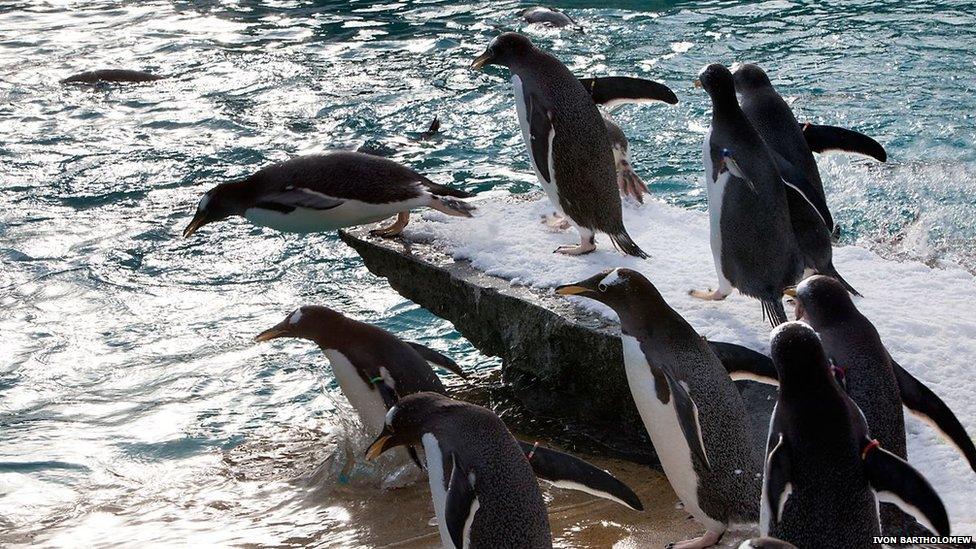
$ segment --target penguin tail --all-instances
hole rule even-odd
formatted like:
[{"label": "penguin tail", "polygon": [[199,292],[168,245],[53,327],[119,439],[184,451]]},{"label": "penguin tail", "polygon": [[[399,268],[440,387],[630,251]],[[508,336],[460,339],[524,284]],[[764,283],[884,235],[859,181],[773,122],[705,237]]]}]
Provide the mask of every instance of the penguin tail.
[{"label": "penguin tail", "polygon": [[781,300],[776,299],[768,300],[761,300],[763,315],[763,319],[769,321],[773,327],[777,326],[784,323],[788,320]]},{"label": "penguin tail", "polygon": [[430,207],[447,215],[461,217],[472,217],[472,212],[476,210],[475,206],[461,200],[442,196],[434,196],[431,199]]},{"label": "penguin tail", "polygon": [[824,274],[833,278],[842,284],[848,292],[855,296],[864,297],[860,293],[847,282],[837,271],[831,261],[827,267],[827,268],[823,274]]},{"label": "penguin tail", "polygon": [[471,198],[475,196],[475,194],[469,192],[438,184],[426,178],[423,178],[420,183],[432,194],[440,196],[448,196],[458,198]]},{"label": "penguin tail", "polygon": [[615,247],[615,248],[626,254],[643,259],[648,259],[650,256],[645,252],[636,244],[625,230],[621,230],[616,233],[607,233]]}]

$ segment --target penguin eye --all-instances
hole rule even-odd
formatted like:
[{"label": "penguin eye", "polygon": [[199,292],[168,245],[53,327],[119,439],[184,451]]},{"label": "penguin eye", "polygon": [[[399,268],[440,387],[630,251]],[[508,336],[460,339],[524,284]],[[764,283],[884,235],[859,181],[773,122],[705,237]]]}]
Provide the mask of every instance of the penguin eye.
[{"label": "penguin eye", "polygon": [[606,292],[608,288],[607,284],[601,283],[598,285],[598,289],[602,292]]}]

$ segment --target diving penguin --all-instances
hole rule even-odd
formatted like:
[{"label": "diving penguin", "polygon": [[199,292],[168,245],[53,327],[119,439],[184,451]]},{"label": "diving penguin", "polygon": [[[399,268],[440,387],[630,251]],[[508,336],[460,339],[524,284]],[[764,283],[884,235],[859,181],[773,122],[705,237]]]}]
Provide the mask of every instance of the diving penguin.
[{"label": "diving penguin", "polygon": [[534,46],[528,38],[510,31],[493,39],[484,53],[474,60],[471,67],[477,69],[489,64],[505,66],[511,70],[517,112],[524,140],[536,175],[558,214],[567,217],[580,233],[580,244],[576,246],[561,246],[555,251],[572,255],[585,254],[595,250],[595,231],[603,232],[609,236],[615,247],[630,255],[643,258],[648,257],[627,233],[623,223],[620,198],[616,187],[613,155],[605,124],[593,99],[584,87],[558,59]]},{"label": "diving penguin", "polygon": [[774,326],[787,320],[782,303],[782,291],[800,279],[803,269],[803,262],[792,227],[784,182],[763,140],[750,123],[737,103],[732,75],[724,65],[712,64],[703,69],[696,84],[704,88],[713,102],[711,127],[704,141],[703,152],[711,238],[710,242],[719,283],[716,290],[708,291],[692,290],[689,294],[700,299],[715,300],[725,299],[734,288],[761,301],[764,314]]},{"label": "diving penguin", "polygon": [[452,399],[436,393],[421,393],[405,396],[387,414],[383,430],[367,451],[367,458],[372,459],[393,447],[423,445],[430,488],[442,544],[446,548],[487,548],[506,547],[551,548],[552,540],[546,507],[535,478],[543,470],[558,485],[585,486],[585,491],[613,500],[635,509],[642,509],[639,501],[630,489],[609,474],[567,454],[539,448],[526,454],[523,444],[516,441],[498,416],[486,408]]},{"label": "diving penguin", "polygon": [[925,478],[906,462],[885,449],[877,439],[872,439],[867,423],[857,406],[846,394],[833,374],[817,334],[804,323],[790,322],[775,329],[771,336],[771,354],[780,380],[779,395],[770,422],[763,484],[760,529],[762,535],[771,535],[802,548],[838,547],[851,548],[875,547],[874,537],[880,535],[878,500],[896,503],[940,535],[949,535],[949,521],[942,501]]},{"label": "diving penguin", "polygon": [[457,198],[471,198],[473,194],[434,183],[426,177],[392,160],[363,153],[340,151],[331,153],[301,156],[263,168],[245,179],[220,184],[206,192],[199,202],[196,213],[182,234],[185,239],[205,225],[234,215],[243,216],[252,223],[285,232],[310,233],[378,222],[396,214],[397,220],[389,226],[371,232],[386,237],[398,235],[409,221],[409,211],[422,207],[429,207],[451,216],[470,217],[474,207]]},{"label": "diving penguin", "polygon": [[710,345],[675,311],[668,305],[653,284],[636,271],[621,268],[599,274],[577,283],[557,287],[556,294],[591,298],[612,308],[619,316],[625,370],[631,393],[669,482],[689,513],[707,529],[701,537],[671,545],[676,549],[702,548],[716,544],[730,524],[757,520],[762,460],[742,398]]}]

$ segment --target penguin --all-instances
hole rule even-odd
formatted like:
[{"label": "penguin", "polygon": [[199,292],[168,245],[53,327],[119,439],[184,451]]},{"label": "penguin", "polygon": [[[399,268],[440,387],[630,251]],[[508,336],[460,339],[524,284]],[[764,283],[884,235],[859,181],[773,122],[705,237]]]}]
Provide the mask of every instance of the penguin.
[{"label": "penguin", "polygon": [[[598,78],[581,78],[580,81],[589,92],[595,103],[611,110],[624,103],[638,103],[661,102],[673,105],[679,101],[673,91],[665,85],[651,80],[627,77],[600,77]],[[629,140],[607,110],[601,110],[613,152],[619,192],[624,197],[630,196],[639,203],[643,204],[643,195],[649,192],[647,185],[633,170],[629,149]]]},{"label": "penguin", "polygon": [[620,198],[616,187],[613,155],[605,124],[593,99],[584,87],[559,60],[535,47],[529,39],[516,33],[508,32],[493,39],[484,53],[475,59],[470,68],[477,70],[490,64],[508,67],[512,74],[516,108],[524,140],[536,175],[558,214],[567,218],[580,234],[579,246],[561,246],[556,252],[573,255],[585,254],[595,250],[595,232],[600,231],[608,235],[615,246],[626,254],[642,258],[648,257],[627,233],[623,223]]},{"label": "penguin", "polygon": [[711,127],[705,139],[703,151],[711,237],[710,241],[719,282],[717,289],[708,291],[693,290],[689,293],[698,299],[724,300],[734,288],[761,301],[764,315],[774,326],[787,320],[782,303],[782,291],[799,280],[803,271],[803,262],[791,224],[785,186],[766,145],[741,110],[736,100],[733,77],[724,65],[710,64],[702,70],[696,83],[709,94],[713,106]]},{"label": "penguin", "polygon": [[301,156],[265,167],[245,179],[220,184],[206,192],[199,202],[195,215],[183,232],[183,238],[189,237],[204,225],[236,215],[242,216],[254,224],[285,232],[305,233],[318,232],[377,222],[396,214],[397,220],[389,226],[371,231],[375,235],[391,237],[399,234],[408,223],[410,209],[429,207],[451,216],[471,217],[475,207],[457,198],[471,198],[473,194],[437,184],[420,174],[392,160],[358,152],[340,151],[331,153]]},{"label": "penguin", "polygon": [[707,529],[703,536],[668,546],[677,549],[708,547],[718,543],[729,524],[755,521],[758,517],[758,505],[761,482],[762,459],[742,398],[710,345],[675,311],[668,305],[653,284],[637,271],[620,268],[598,274],[580,282],[556,287],[557,295],[586,297],[607,305],[617,313],[620,319],[624,366],[631,393],[670,484],[688,512]]},{"label": "penguin", "polygon": [[[434,350],[420,344],[405,342],[383,329],[347,317],[335,310],[322,306],[302,306],[289,314],[283,321],[257,335],[254,341],[263,342],[281,338],[299,338],[314,341],[329,361],[341,390],[355,410],[370,434],[382,431],[387,410],[397,402],[399,396],[424,391],[445,392],[444,386],[433,370],[431,364],[448,370],[462,378],[467,377],[453,360]],[[411,458],[418,461],[411,448]]]},{"label": "penguin", "polygon": [[[812,152],[804,137],[802,129],[785,100],[776,92],[765,72],[755,64],[743,64],[736,67],[733,73],[734,82],[741,109],[765,142],[784,180],[790,184],[788,198],[790,217],[798,245],[803,257],[805,267],[814,272],[830,276],[838,280],[854,295],[861,295],[837,271],[832,261],[832,236],[835,232],[835,223],[827,206],[822,180]],[[815,200],[811,202],[795,189],[808,188]]]},{"label": "penguin", "polygon": [[88,84],[92,84],[100,82],[112,82],[116,83],[127,82],[134,82],[138,83],[155,81],[165,78],[162,76],[136,70],[118,69],[102,69],[79,73],[68,77],[59,81],[63,84],[83,83]]},{"label": "penguin", "polygon": [[[424,392],[405,396],[387,413],[383,430],[366,451],[367,459],[373,459],[394,447],[422,445],[426,461],[429,483],[442,545],[446,548],[483,548],[506,547],[551,548],[552,540],[546,507],[536,479],[540,468],[560,478],[557,483],[587,485],[589,491],[611,490],[598,495],[619,501],[629,500],[642,509],[639,501],[630,489],[609,474],[579,459],[554,451],[536,449],[536,453],[526,453],[498,416],[486,408],[452,399],[437,393]],[[546,463],[540,467],[532,463],[540,460]]]},{"label": "penguin", "polygon": [[537,6],[526,9],[521,14],[523,19],[527,22],[533,24],[537,23],[552,27],[558,28],[577,25],[575,21],[562,11],[546,7]]},{"label": "penguin", "polygon": [[427,130],[426,130],[420,134],[420,140],[426,140],[430,139],[435,136],[438,132],[440,128],[440,123],[439,118],[435,115]]},{"label": "penguin", "polygon": [[771,355],[780,379],[779,395],[770,422],[762,492],[760,532],[789,542],[801,548],[822,547],[866,548],[875,546],[873,538],[880,535],[878,501],[894,502],[942,536],[950,535],[949,519],[940,497],[921,474],[871,436],[867,423],[854,401],[849,398],[832,373],[819,337],[808,325],[790,321],[778,327],[771,333]]},{"label": "penguin", "polygon": [[797,549],[796,546],[788,542],[774,538],[768,537],[762,537],[758,538],[754,538],[743,541],[738,547],[738,549]]}]

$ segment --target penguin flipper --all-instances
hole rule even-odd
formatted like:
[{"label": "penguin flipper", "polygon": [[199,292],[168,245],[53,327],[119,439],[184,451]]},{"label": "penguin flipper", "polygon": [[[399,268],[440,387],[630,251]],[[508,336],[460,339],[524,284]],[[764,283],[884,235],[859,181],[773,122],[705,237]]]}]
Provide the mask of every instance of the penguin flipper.
[{"label": "penguin flipper", "polygon": [[946,510],[941,499],[926,479],[915,469],[905,461],[881,447],[871,447],[871,441],[865,441],[865,449],[862,454],[866,476],[880,501],[895,504],[907,513],[915,517],[920,523],[943,536],[949,536],[950,526]]},{"label": "penguin flipper", "polygon": [[673,400],[678,422],[691,452],[699,457],[704,466],[710,469],[710,464],[705,450],[697,406],[688,391],[685,384],[678,381],[673,374],[662,368],[661,370],[665,377]]},{"label": "penguin flipper", "polygon": [[467,379],[467,376],[456,362],[439,352],[419,343],[411,342],[406,343],[412,348],[426,361],[434,365],[448,370],[457,375],[463,379]]},{"label": "penguin flipper", "polygon": [[263,196],[257,201],[256,206],[262,208],[278,211],[290,212],[299,207],[317,210],[328,210],[343,204],[345,200],[327,196],[309,189],[298,187],[276,192]]},{"label": "penguin flipper", "polygon": [[915,414],[932,423],[940,431],[942,435],[953,443],[965,457],[974,471],[976,471],[976,447],[965,429],[951,410],[934,392],[892,360],[892,366],[898,383],[903,404]]},{"label": "penguin flipper", "polygon": [[532,151],[532,159],[538,171],[547,183],[552,183],[553,179],[550,173],[549,165],[550,153],[550,142],[553,132],[553,125],[550,113],[536,94],[528,94],[527,99],[527,112],[531,141],[528,145]]},{"label": "penguin flipper", "polygon": [[672,90],[665,85],[651,80],[628,77],[601,77],[597,78],[580,78],[579,80],[591,95],[595,103],[611,108],[620,104],[629,103],[641,103],[653,101],[661,101],[672,105],[678,103],[678,99]]},{"label": "penguin flipper", "polygon": [[834,221],[821,192],[818,192],[804,174],[785,158],[774,150],[769,149],[782,179],[785,184],[807,202],[816,212],[823,222],[829,233],[834,231]]},{"label": "penguin flipper", "polygon": [[477,495],[462,466],[456,453],[451,454],[453,463],[451,478],[449,482],[446,501],[445,518],[447,528],[455,547],[460,549],[464,547],[464,533],[466,525],[477,511],[478,507]]},{"label": "penguin flipper", "polygon": [[[762,497],[766,507],[761,511],[769,517],[769,525],[775,524],[780,521],[784,507],[792,490],[791,477],[791,464],[788,449],[788,445],[782,433],[780,432],[779,439],[766,458],[764,477],[764,492]],[[763,528],[762,535],[768,534],[768,529]]]},{"label": "penguin flipper", "polygon": [[855,131],[838,127],[805,123],[800,126],[809,148],[814,152],[820,153],[837,150],[859,154],[871,157],[881,162],[886,162],[887,154],[883,146],[872,138]]},{"label": "penguin flipper", "polygon": [[557,487],[582,491],[598,497],[614,501],[635,510],[642,511],[644,508],[638,496],[625,484],[609,473],[581,459],[565,453],[522,441],[518,441],[531,466],[537,477]]},{"label": "penguin flipper", "polygon": [[743,346],[729,343],[708,341],[710,347],[722,363],[732,380],[750,380],[771,385],[778,385],[778,374],[772,361],[768,356]]}]

